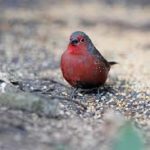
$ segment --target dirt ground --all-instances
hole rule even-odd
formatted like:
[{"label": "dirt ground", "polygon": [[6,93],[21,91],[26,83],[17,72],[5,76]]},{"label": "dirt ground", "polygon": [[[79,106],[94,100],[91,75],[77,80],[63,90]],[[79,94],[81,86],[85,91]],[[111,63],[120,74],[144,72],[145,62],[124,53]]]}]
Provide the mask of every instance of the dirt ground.
[{"label": "dirt ground", "polygon": [[[123,120],[132,120],[136,127],[141,131],[147,150],[150,148],[150,74],[150,6],[141,7],[139,6],[127,6],[120,4],[109,5],[95,1],[88,3],[84,1],[73,2],[66,0],[58,3],[54,1],[37,4],[33,1],[32,5],[20,5],[14,4],[14,6],[6,5],[1,4],[0,9],[0,89],[1,93],[0,102],[0,150],[34,150],[32,149],[43,150],[74,150],[78,149],[85,150],[110,150],[112,141],[117,130]],[[91,38],[95,45],[107,60],[116,61],[120,63],[111,69],[105,88],[101,86],[99,94],[96,90],[90,91],[81,91],[76,93],[76,97],[71,101],[70,96],[73,90],[63,78],[59,66],[61,55],[66,48],[71,33],[78,30],[86,32]],[[31,102],[41,102],[36,106]]]}]

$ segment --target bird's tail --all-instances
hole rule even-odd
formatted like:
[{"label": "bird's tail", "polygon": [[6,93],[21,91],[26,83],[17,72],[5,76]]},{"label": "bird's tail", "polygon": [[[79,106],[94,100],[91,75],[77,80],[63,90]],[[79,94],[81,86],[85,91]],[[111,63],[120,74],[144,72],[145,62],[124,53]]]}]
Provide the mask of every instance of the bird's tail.
[{"label": "bird's tail", "polygon": [[114,61],[110,61],[109,64],[112,65],[118,64],[118,63]]}]

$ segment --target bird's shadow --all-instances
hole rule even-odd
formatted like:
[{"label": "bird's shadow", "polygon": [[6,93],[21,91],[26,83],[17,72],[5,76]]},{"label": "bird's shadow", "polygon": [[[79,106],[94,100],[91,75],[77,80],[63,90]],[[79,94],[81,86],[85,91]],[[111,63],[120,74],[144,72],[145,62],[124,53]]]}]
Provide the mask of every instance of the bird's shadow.
[{"label": "bird's shadow", "polygon": [[113,85],[107,84],[101,86],[100,87],[87,89],[75,88],[74,87],[71,91],[70,97],[72,98],[76,98],[79,92],[80,93],[83,95],[89,95],[93,94],[97,96],[95,97],[102,98],[100,97],[107,95],[105,94],[110,93],[114,95],[117,91],[114,89]]},{"label": "bird's shadow", "polygon": [[37,93],[44,95],[57,95],[61,96],[61,94],[64,90],[66,92],[68,96],[67,96],[70,100],[74,99],[78,99],[80,100],[86,98],[86,96],[90,96],[92,95],[98,99],[102,99],[101,98],[109,93],[110,93],[113,95],[115,95],[117,92],[114,84],[107,83],[97,88],[84,89],[80,88],[72,88],[56,81],[51,79],[40,79],[36,80],[32,79],[25,79],[24,81],[20,82],[12,82],[13,85],[17,86],[20,90],[24,91],[39,94]]}]

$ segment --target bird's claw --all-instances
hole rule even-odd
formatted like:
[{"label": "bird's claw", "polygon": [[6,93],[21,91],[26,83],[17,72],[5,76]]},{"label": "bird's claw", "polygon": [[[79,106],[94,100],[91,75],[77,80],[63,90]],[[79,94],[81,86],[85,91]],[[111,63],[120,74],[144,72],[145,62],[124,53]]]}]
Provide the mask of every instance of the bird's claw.
[{"label": "bird's claw", "polygon": [[70,99],[72,99],[76,98],[77,94],[78,88],[74,88],[71,92],[70,97]]}]

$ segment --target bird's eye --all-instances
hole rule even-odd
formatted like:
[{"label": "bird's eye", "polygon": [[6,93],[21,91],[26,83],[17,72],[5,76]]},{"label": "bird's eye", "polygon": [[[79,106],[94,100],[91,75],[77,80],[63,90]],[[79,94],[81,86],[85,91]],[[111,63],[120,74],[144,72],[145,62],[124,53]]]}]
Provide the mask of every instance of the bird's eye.
[{"label": "bird's eye", "polygon": [[83,42],[85,41],[83,37],[80,41]]}]

